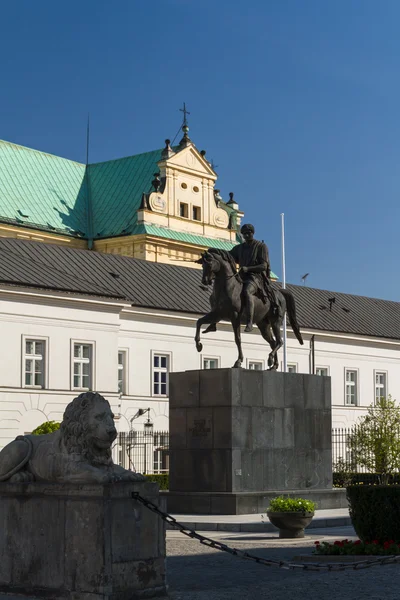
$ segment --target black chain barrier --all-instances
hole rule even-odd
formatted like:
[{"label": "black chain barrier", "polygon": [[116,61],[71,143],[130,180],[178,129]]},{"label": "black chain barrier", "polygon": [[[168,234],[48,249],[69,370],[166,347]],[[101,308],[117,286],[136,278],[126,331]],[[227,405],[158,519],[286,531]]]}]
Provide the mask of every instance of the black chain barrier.
[{"label": "black chain barrier", "polygon": [[293,570],[298,569],[306,571],[328,571],[359,570],[375,566],[400,563],[400,555],[385,556],[377,558],[350,563],[312,563],[306,564],[287,561],[283,561],[279,559],[266,559],[236,548],[232,548],[220,542],[204,536],[176,521],[175,518],[159,509],[155,504],[144,498],[137,492],[132,492],[132,498],[140,502],[150,510],[160,516],[163,520],[179,530],[183,534],[193,539],[197,539],[202,544],[214,549],[226,552],[237,557],[256,562],[265,566],[276,567],[289,570]]}]

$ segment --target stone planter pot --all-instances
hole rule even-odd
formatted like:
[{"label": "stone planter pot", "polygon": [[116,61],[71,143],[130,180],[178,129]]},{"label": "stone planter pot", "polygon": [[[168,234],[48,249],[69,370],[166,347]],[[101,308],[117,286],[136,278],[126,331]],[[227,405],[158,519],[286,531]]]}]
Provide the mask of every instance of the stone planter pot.
[{"label": "stone planter pot", "polygon": [[304,530],[310,523],[314,515],[314,512],[305,513],[293,512],[271,512],[267,511],[267,516],[272,524],[279,529],[279,538],[303,538],[305,534]]}]

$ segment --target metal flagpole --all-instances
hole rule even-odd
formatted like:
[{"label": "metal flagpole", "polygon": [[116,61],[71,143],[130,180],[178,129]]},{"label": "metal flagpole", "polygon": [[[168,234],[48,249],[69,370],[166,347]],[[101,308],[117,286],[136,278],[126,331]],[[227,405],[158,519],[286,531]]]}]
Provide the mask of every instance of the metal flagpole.
[{"label": "metal flagpole", "polygon": [[[281,224],[282,234],[281,238],[282,242],[282,288],[285,289],[286,287],[285,257],[285,238],[284,213],[281,213]],[[286,311],[285,313],[283,323],[283,372],[287,372],[287,324]]]}]

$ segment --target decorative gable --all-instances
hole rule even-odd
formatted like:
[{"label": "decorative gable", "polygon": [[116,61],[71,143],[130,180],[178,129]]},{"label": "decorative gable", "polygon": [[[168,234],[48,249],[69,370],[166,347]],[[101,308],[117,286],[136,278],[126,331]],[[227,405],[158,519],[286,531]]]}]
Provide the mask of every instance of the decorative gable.
[{"label": "decorative gable", "polygon": [[160,174],[153,182],[154,192],[144,195],[141,209],[138,214],[138,223],[153,224],[196,235],[202,235],[208,237],[235,241],[236,230],[232,228],[229,213],[214,187],[217,179],[217,175],[205,157],[205,152],[199,152],[189,138],[185,138],[177,148],[171,148],[168,139],[159,164]]},{"label": "decorative gable", "polygon": [[217,179],[217,175],[205,158],[205,154],[201,154],[192,143],[189,146],[179,151],[168,159],[159,162],[161,175],[164,169],[170,168],[187,175],[190,174],[196,177],[203,176],[215,182]]}]

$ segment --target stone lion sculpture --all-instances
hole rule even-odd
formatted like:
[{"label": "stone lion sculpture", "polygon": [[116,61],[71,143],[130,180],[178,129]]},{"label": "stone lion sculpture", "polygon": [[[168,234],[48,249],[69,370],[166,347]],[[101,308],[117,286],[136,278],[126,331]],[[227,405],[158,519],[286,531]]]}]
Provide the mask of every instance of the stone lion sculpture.
[{"label": "stone lion sculpture", "polygon": [[140,481],[145,479],[143,475],[134,473],[114,464],[111,455],[111,446],[117,436],[113,415],[109,402],[99,394],[94,392],[85,392],[73,400],[67,407],[59,430],[50,434],[19,436],[0,451],[0,481],[17,482],[27,482],[31,481],[93,483],[103,484],[118,481]]}]

